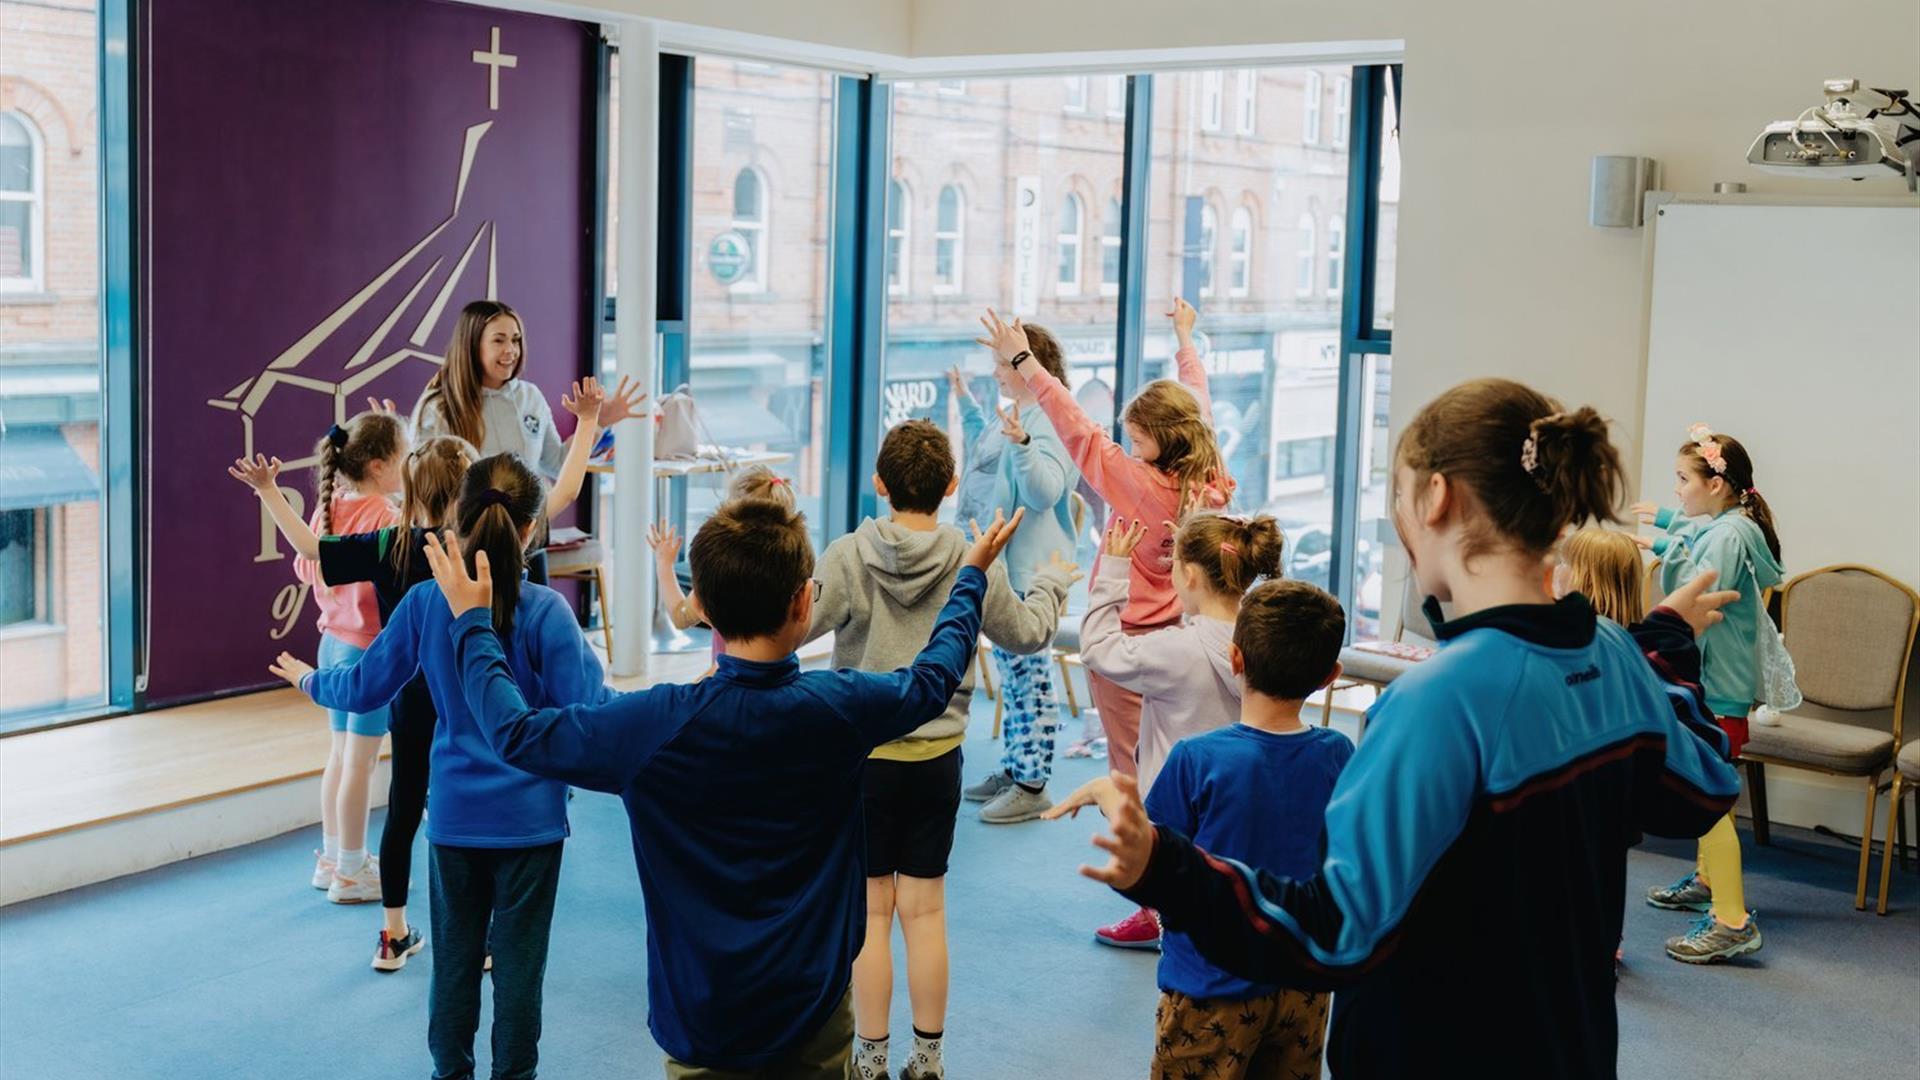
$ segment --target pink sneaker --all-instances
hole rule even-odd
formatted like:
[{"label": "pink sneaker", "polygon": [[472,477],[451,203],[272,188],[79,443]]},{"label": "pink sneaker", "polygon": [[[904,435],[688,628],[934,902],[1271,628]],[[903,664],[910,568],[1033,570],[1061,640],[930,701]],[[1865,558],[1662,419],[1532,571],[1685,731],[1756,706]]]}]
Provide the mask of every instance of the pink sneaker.
[{"label": "pink sneaker", "polygon": [[1160,944],[1160,927],[1156,913],[1149,909],[1140,908],[1123,920],[1095,930],[1095,939],[1100,943],[1114,947],[1130,949],[1157,950]]}]

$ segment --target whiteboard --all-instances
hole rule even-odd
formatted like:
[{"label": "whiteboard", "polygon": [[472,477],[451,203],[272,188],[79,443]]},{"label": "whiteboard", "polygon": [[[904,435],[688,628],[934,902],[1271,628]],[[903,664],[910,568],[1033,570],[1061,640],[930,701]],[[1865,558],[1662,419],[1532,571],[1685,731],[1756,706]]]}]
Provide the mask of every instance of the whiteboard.
[{"label": "whiteboard", "polygon": [[1662,206],[1652,220],[1652,262],[1640,498],[1674,506],[1674,458],[1689,425],[1700,421],[1739,439],[1755,459],[1755,483],[1774,511],[1789,575],[1837,563],[1863,563],[1920,588],[1920,205],[1783,205],[1674,201]]}]

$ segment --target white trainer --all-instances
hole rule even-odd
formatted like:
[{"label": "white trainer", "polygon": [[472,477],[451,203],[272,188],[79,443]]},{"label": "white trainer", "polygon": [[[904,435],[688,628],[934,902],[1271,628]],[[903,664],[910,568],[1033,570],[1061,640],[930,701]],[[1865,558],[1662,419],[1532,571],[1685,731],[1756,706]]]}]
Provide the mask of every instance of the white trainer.
[{"label": "white trainer", "polygon": [[321,890],[329,890],[336,872],[336,864],[334,860],[327,859],[321,851],[315,851],[315,863],[311,881],[313,888]]},{"label": "white trainer", "polygon": [[369,855],[360,869],[350,876],[336,872],[328,889],[328,900],[337,904],[355,904],[381,900],[381,884],[377,857]]}]

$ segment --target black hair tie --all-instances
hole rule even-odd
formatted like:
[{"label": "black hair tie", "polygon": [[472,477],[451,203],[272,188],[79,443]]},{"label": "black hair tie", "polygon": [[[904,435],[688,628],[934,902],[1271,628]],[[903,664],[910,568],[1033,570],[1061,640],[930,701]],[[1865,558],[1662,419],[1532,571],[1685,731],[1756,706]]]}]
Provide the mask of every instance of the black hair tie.
[{"label": "black hair tie", "polygon": [[329,429],[326,435],[327,442],[336,450],[346,449],[349,439],[349,434],[340,424],[334,424]]},{"label": "black hair tie", "polygon": [[478,501],[482,511],[493,506],[498,506],[508,509],[511,514],[511,500],[508,494],[496,488],[490,488],[481,494]]}]

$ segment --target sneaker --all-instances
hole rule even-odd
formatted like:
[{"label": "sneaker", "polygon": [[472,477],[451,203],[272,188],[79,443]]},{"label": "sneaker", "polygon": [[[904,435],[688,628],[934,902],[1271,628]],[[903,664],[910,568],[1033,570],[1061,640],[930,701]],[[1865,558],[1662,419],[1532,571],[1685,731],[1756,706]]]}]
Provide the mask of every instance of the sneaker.
[{"label": "sneaker", "polygon": [[405,936],[395,941],[386,930],[380,931],[376,952],[371,965],[375,971],[394,972],[404,967],[408,958],[422,950],[425,943],[424,937],[414,928],[409,925]]},{"label": "sneaker", "polygon": [[1762,947],[1763,941],[1757,926],[1757,920],[1750,911],[1745,927],[1737,929],[1721,924],[1710,912],[1703,915],[1686,935],[1669,939],[1665,945],[1669,956],[1682,962],[1704,964],[1728,959],[1757,951]]},{"label": "sneaker", "polygon": [[963,796],[967,801],[988,802],[1014,785],[1010,775],[1003,771],[989,775],[979,783],[963,789]]},{"label": "sneaker", "polygon": [[1011,785],[983,806],[979,815],[981,821],[993,824],[1011,824],[1035,819],[1054,805],[1044,792],[1034,792],[1017,785]]},{"label": "sneaker", "polygon": [[381,900],[381,886],[377,856],[368,856],[359,870],[350,877],[336,872],[328,890],[328,900],[337,904],[354,904]]},{"label": "sneaker", "polygon": [[1161,928],[1156,914],[1149,909],[1140,908],[1124,919],[1095,931],[1095,938],[1098,943],[1120,948],[1148,950],[1157,950],[1160,945]]},{"label": "sneaker", "polygon": [[321,851],[315,850],[315,863],[311,883],[314,888],[320,890],[329,890],[336,871],[336,864],[334,860],[327,859]]},{"label": "sneaker", "polygon": [[1651,888],[1646,895],[1647,904],[1661,909],[1705,912],[1711,908],[1712,895],[1709,886],[1699,880],[1697,872],[1690,872],[1670,886]]}]

